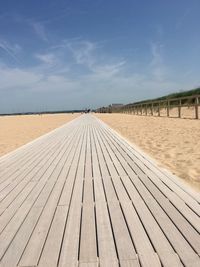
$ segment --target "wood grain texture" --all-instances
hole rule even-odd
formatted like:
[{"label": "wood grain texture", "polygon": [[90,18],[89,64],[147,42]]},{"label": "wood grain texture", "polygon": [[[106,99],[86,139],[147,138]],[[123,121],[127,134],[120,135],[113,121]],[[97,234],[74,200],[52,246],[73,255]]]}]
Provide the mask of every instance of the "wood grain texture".
[{"label": "wood grain texture", "polygon": [[186,266],[191,267],[200,266],[200,217],[199,196],[156,166],[151,159],[147,158],[106,125],[91,115],[87,114],[80,117],[47,135],[34,141],[31,145],[12,153],[7,157],[0,158],[0,267],[27,267],[36,266],[45,267],[100,266],[105,267],[140,266],[144,267],[175,266]]}]

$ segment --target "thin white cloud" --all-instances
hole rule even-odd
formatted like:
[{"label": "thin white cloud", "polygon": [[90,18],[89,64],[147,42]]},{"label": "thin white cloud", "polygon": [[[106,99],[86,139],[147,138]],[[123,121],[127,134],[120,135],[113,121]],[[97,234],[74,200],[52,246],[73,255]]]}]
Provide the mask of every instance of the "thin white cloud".
[{"label": "thin white cloud", "polygon": [[[76,39],[78,40],[65,40],[53,48],[45,50],[49,52],[37,53],[34,55],[38,60],[37,64],[33,67],[27,68],[18,67],[18,68],[10,67],[0,64],[0,91],[12,92],[11,97],[13,97],[13,103],[15,103],[14,95],[19,96],[18,92],[26,92],[30,97],[30,106],[36,105],[40,95],[43,95],[43,100],[49,107],[60,108],[60,103],[70,103],[70,107],[81,108],[85,106],[95,107],[108,104],[115,102],[127,103],[146,98],[150,98],[162,95],[176,89],[185,89],[191,87],[191,80],[186,83],[185,82],[166,78],[167,68],[164,64],[163,53],[163,45],[155,42],[150,44],[150,53],[151,57],[148,64],[148,69],[144,74],[143,70],[135,72],[130,72],[132,62],[122,59],[110,57],[105,58],[104,53],[99,44],[86,40]],[[70,68],[69,63],[66,59],[71,57],[78,66],[78,70],[76,73],[76,65]],[[0,110],[2,101],[0,97]],[[127,73],[127,66],[129,70]]]},{"label": "thin white cloud", "polygon": [[150,47],[152,58],[152,59],[150,63],[151,72],[155,79],[162,81],[164,79],[165,79],[166,72],[166,68],[163,61],[164,61],[163,58],[162,53],[163,45],[159,43],[153,42],[150,43]]},{"label": "thin white cloud", "polygon": [[93,71],[97,74],[102,74],[110,77],[119,73],[120,73],[120,72],[124,66],[125,66],[126,62],[125,60],[118,62],[115,64],[111,64],[97,65],[93,67]]},{"label": "thin white cloud", "polygon": [[43,63],[52,65],[53,64],[56,62],[56,58],[54,54],[50,53],[52,54],[49,53],[47,54],[36,54],[35,57],[41,61]]},{"label": "thin white cloud", "polygon": [[75,60],[77,64],[80,64],[88,66],[90,68],[94,65],[95,61],[95,58],[93,54],[95,51],[98,45],[92,42],[83,40],[78,40],[80,41],[67,41],[66,44],[67,48],[71,51]]},{"label": "thin white cloud", "polygon": [[32,22],[31,25],[34,31],[38,37],[42,40],[46,42],[48,42],[48,40],[45,27],[44,26],[41,22]]},{"label": "thin white cloud", "polygon": [[115,62],[109,63],[108,59],[100,62],[99,58],[100,58],[99,54],[103,53],[100,50],[101,46],[100,43],[95,43],[87,40],[83,40],[79,38],[76,39],[72,40],[68,40],[64,42],[64,47],[69,49],[72,54],[76,64],[81,65],[88,68],[88,70],[97,75],[107,77],[107,78],[119,73],[122,69],[124,66],[126,62],[125,60],[119,60],[117,62],[115,58]]},{"label": "thin white cloud", "polygon": [[11,44],[6,40],[0,39],[0,49],[2,50],[13,59],[18,62],[19,62],[19,60],[17,56],[17,54],[21,51],[21,47],[17,44]]},{"label": "thin white cloud", "polygon": [[[129,103],[138,100],[160,96],[166,93],[170,93],[174,89],[185,89],[192,85],[189,80],[187,84],[179,81],[158,80],[153,77],[139,73],[134,73],[127,75],[119,69],[124,67],[124,63],[122,63],[117,66],[113,66],[113,69],[108,68],[106,73],[106,69],[88,74],[83,75],[73,78],[72,73],[53,73],[41,71],[40,67],[32,69],[12,68],[0,66],[0,91],[11,92],[9,98],[19,97],[21,95],[25,94],[29,96],[30,106],[30,110],[39,101],[41,93],[43,96],[44,105],[48,106],[49,108],[60,109],[60,105],[65,103],[66,107],[70,105],[70,108],[81,108],[85,106],[92,107],[96,107],[109,104],[115,102]],[[3,108],[3,104],[0,97],[0,111],[2,112]],[[4,109],[8,111],[8,107],[6,105]]]},{"label": "thin white cloud", "polygon": [[22,88],[27,88],[27,89],[34,84],[38,82],[42,79],[42,75],[41,74],[19,68],[15,68],[1,67],[0,70],[0,89],[5,90],[9,89]]}]

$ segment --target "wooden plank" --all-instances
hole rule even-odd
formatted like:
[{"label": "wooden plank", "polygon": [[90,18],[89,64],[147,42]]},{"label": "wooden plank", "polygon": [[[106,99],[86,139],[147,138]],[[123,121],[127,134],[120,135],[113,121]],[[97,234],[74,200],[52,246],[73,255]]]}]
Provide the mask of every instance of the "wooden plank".
[{"label": "wooden plank", "polygon": [[45,267],[43,266],[53,267],[57,266],[60,250],[61,247],[63,234],[68,211],[68,206],[58,206],[48,235],[47,239],[40,258],[38,266]]},{"label": "wooden plank", "polygon": [[[40,152],[40,150],[45,148],[46,147],[51,144],[54,144],[58,136],[56,135],[57,136],[52,136],[52,137],[45,140],[45,142],[41,143],[40,142],[36,142],[33,148],[28,150],[28,151],[21,154],[14,162],[9,160],[5,166],[4,165],[0,173],[2,178],[4,175],[8,175],[12,170],[13,172],[18,169],[19,165],[25,165],[26,161],[27,163],[29,159],[34,158],[33,156]],[[64,138],[63,134],[62,137]],[[61,137],[60,139],[62,139]]]},{"label": "wooden plank", "polygon": [[[176,218],[179,218],[178,223],[176,224],[181,226],[185,225],[185,231],[186,235],[189,234],[188,239],[191,239],[192,233],[193,232],[194,234],[194,229],[191,229],[191,232],[188,231],[191,226],[188,222],[181,217],[179,213],[169,201],[165,201],[167,200],[165,196],[151,183],[150,179],[146,179],[146,177],[143,171],[147,171],[146,172],[150,178],[152,177],[152,173],[150,173],[142,164],[141,167],[143,169],[139,169],[138,166],[140,166],[140,163],[136,159],[137,166],[134,164],[133,163],[124,151],[119,147],[119,151],[123,156],[126,161],[127,162],[131,165],[134,170],[135,171],[139,171],[139,175],[142,180],[143,178],[143,183],[146,183],[147,186],[151,187],[152,190],[155,190],[151,193],[158,197],[160,197],[159,201],[161,204],[162,202],[164,206],[166,205],[169,206],[170,206],[168,210],[173,212],[174,210],[174,216],[176,212],[176,217],[171,218],[176,221]],[[171,198],[176,199],[177,203],[178,201],[180,202],[181,200],[177,198],[174,194],[169,191],[168,186],[165,190],[164,185],[162,185],[162,191],[166,192],[167,189],[168,193],[168,197],[170,193],[171,194]],[[197,218],[196,214],[193,213],[192,215],[194,218],[196,226],[200,224],[199,218]],[[186,207],[186,209],[188,212],[188,216],[190,219],[191,210],[188,211],[188,207]],[[130,173],[131,171],[129,167],[129,169],[127,167],[127,171],[128,169]],[[182,203],[181,202],[181,206],[186,204]],[[180,219],[182,222],[182,224],[180,224]],[[164,205],[163,201],[166,203]],[[158,179],[157,182],[159,182]],[[183,227],[182,230],[183,232]],[[147,184],[148,182],[148,186]],[[152,187],[153,185],[153,189]],[[156,189],[156,193],[155,191]],[[199,224],[198,222],[199,220]]]},{"label": "wooden plank", "polygon": [[[66,205],[70,205],[71,197],[72,197],[71,193],[72,193],[77,175],[77,170],[81,167],[78,165],[79,161],[80,153],[82,153],[81,150],[83,139],[84,138],[82,135],[81,140],[79,147],[79,153],[75,153],[74,155],[71,154],[69,158],[67,160],[67,164],[65,165],[65,169],[63,169],[63,173],[66,173],[68,177],[68,179],[67,179],[63,189],[62,192],[58,205],[61,206]],[[83,134],[84,136],[84,133]]]},{"label": "wooden plank", "polygon": [[[59,164],[60,160],[57,165],[51,165],[47,172],[43,175],[42,180],[40,180],[34,189],[28,197],[24,202],[20,208],[20,210],[14,216],[12,220],[5,229],[1,236],[0,235],[0,239],[3,238],[4,242],[0,244],[3,246],[1,247],[0,248],[4,252],[14,234],[16,236],[20,235],[18,236],[24,235],[22,231],[23,227],[19,229],[19,228],[23,222],[24,218],[28,218],[26,217],[33,204],[34,206],[32,207],[43,207],[47,200],[52,188],[54,185],[60,172],[59,168],[63,168]],[[66,158],[64,157],[61,159],[63,160]],[[34,203],[35,199],[36,200],[35,205]],[[22,249],[21,253],[24,251]],[[46,183],[47,181],[48,179],[48,183]],[[54,168],[57,167],[56,169]],[[40,193],[42,192],[43,194]],[[29,214],[28,217],[30,216]]]},{"label": "wooden plank", "polygon": [[59,265],[57,266],[78,266],[78,253],[79,239],[80,227],[81,211],[81,207],[80,203],[74,203],[72,209],[70,209],[68,217],[66,226],[65,227],[64,238],[62,243],[61,252],[59,260]]},{"label": "wooden plank", "polygon": [[5,211],[0,217],[0,233],[2,233],[5,228],[15,214],[18,209],[23,203],[27,197],[31,192],[35,186],[36,184],[36,182],[31,182],[26,186],[26,190],[24,190],[23,194],[20,194],[18,198],[11,204],[9,208],[5,210]]},{"label": "wooden plank", "polygon": [[[119,205],[118,200],[112,185],[111,180],[108,176],[104,178],[105,183],[106,197],[108,201],[108,207],[112,225],[115,240],[118,253],[120,259],[137,259],[136,253],[129,234],[128,230],[126,226],[126,222],[124,220],[121,209]],[[96,143],[97,153],[99,156],[99,161],[100,167],[103,162],[104,162],[104,158],[102,152],[99,142],[99,141],[95,135],[94,134]],[[111,181],[108,184],[107,181]],[[108,196],[111,194],[111,197]],[[139,262],[138,265],[139,267]]]},{"label": "wooden plank", "polygon": [[[36,177],[41,177],[37,174],[39,173],[44,169],[43,166],[47,166],[45,167],[48,168],[48,163],[51,164],[54,160],[57,154],[57,150],[59,153],[60,144],[57,146],[51,147],[51,145],[49,149],[51,150],[47,150],[46,153],[42,153],[42,157],[41,155],[40,158],[38,154],[37,160],[34,165],[29,168],[27,168],[28,170],[24,173],[18,176],[14,181],[12,180],[11,184],[4,189],[6,190],[1,191],[0,199],[1,204],[0,205],[0,211],[2,208],[2,200],[11,192],[12,195],[16,196],[21,189],[23,189],[24,185],[26,185],[28,181],[30,181],[33,177],[35,181],[36,179]],[[67,143],[68,145],[71,140],[66,140],[68,141]],[[67,142],[65,141],[63,145]],[[52,156],[54,156],[53,160],[52,157]]]},{"label": "wooden plank", "polygon": [[[134,200],[134,205],[138,206],[137,212],[140,214],[142,210],[143,211],[142,216],[143,220],[143,224],[151,222],[150,225],[150,230],[149,227],[149,223],[147,228],[149,232],[150,237],[153,233],[152,243],[154,240],[156,241],[154,245],[157,249],[162,260],[166,265],[166,266],[170,266],[173,262],[173,266],[181,266],[180,262],[176,254],[173,257],[173,250],[170,246],[167,240],[163,235],[161,230],[159,228],[155,220],[151,215],[144,203],[139,196],[139,194],[137,197],[137,191],[134,190],[133,197],[134,195],[135,202]],[[128,189],[126,186],[126,188],[129,193],[131,187],[129,183]],[[123,179],[123,182],[128,181]],[[123,178],[125,177],[124,175]],[[164,247],[164,252],[163,250]]]},{"label": "wooden plank", "polygon": [[[115,192],[117,192],[117,195],[121,203],[122,202],[129,202],[130,199],[129,198],[126,191],[125,190],[119,179],[119,175],[117,171],[118,169],[119,172],[119,167],[121,172],[122,170],[123,175],[126,175],[121,165],[122,164],[118,164],[119,162],[113,157],[114,153],[110,154],[111,150],[107,151],[107,147],[109,149],[102,140],[101,136],[96,133],[98,137],[98,140],[104,155],[109,171],[111,175],[112,182],[113,186],[114,184]],[[111,156],[112,158],[109,157]],[[117,170],[115,169],[117,168]]]},{"label": "wooden plank", "polygon": [[[178,228],[180,228],[181,231],[197,252],[198,254],[200,251],[200,240],[199,235],[194,229],[188,222],[188,221],[183,218],[178,211],[166,198],[151,182],[144,174],[143,172],[139,170],[139,176],[142,180],[143,182],[151,192],[162,206],[167,213],[176,224]],[[130,162],[130,166],[131,164],[130,159],[128,158],[126,153],[119,149],[120,153],[125,157],[126,161],[126,162]],[[199,218],[196,217],[196,213],[195,215],[194,213],[196,226],[200,224]],[[134,163],[133,169],[138,171],[137,167]],[[190,216],[191,212],[188,212],[188,215],[187,220],[189,216]],[[129,167],[130,176],[132,172]],[[140,163],[137,160],[137,166]],[[144,170],[145,168],[141,169]]]},{"label": "wooden plank", "polygon": [[28,217],[27,216],[20,230],[21,234],[17,234],[16,236],[10,245],[6,253],[3,257],[0,262],[0,266],[3,267],[10,267],[17,266],[17,264],[26,245],[28,240],[31,236],[32,230],[35,226],[40,215],[42,211],[42,207],[36,207],[32,208],[30,213]]},{"label": "wooden plank", "polygon": [[96,227],[94,213],[94,205],[90,204],[91,205],[83,205],[82,214],[81,227],[80,246],[80,251],[79,260],[81,263],[84,262],[97,262],[97,250],[96,231]]},{"label": "wooden plank", "polygon": [[97,249],[96,230],[96,226],[94,208],[94,196],[93,189],[92,170],[91,153],[91,149],[90,142],[91,144],[90,135],[90,125],[88,125],[87,138],[86,144],[85,159],[84,181],[83,200],[82,216],[81,225],[80,248],[79,261],[81,262],[97,262]]},{"label": "wooden plank", "polygon": [[[144,266],[188,266],[195,267],[200,265],[200,244],[198,220],[199,210],[198,196],[177,184],[139,151],[134,149],[122,138],[109,128],[92,116],[87,114],[76,121],[24,148],[0,160],[0,180],[3,192],[0,196],[0,226],[0,266],[6,267],[45,266],[86,267],[101,266],[105,267],[116,266]],[[21,171],[17,173],[17,164],[20,164]],[[1,178],[1,173],[9,175]],[[8,178],[7,184],[3,181]],[[24,162],[26,155],[28,160]]]},{"label": "wooden plank", "polygon": [[134,260],[120,260],[120,267],[135,267],[140,266],[138,264],[138,260],[136,259],[132,259]]},{"label": "wooden plank", "polygon": [[[1,227],[0,228],[0,232],[6,225],[21,205],[27,196],[30,192],[29,189],[27,192],[27,189],[31,186],[27,187],[27,185],[23,191],[23,194],[19,194],[13,203],[11,202],[12,200],[12,194],[11,196],[11,200],[10,198],[6,199],[0,204],[0,208],[3,212],[5,210],[4,214],[0,217],[0,222]],[[34,178],[39,181],[41,178],[41,177],[51,175],[53,169],[56,164],[63,161],[60,161],[64,153],[68,152],[64,146],[61,150],[62,151],[58,150],[57,157],[58,158],[55,157],[51,160],[54,160],[54,164],[45,166],[41,169],[41,172],[38,172]],[[56,178],[58,176],[60,171],[58,170],[56,175],[54,174]],[[36,183],[29,182],[28,186],[29,185],[35,185]],[[7,206],[10,202],[11,203],[9,207],[8,209]],[[33,188],[34,187],[31,187],[31,191]],[[68,148],[70,151],[70,146]]]},{"label": "wooden plank", "polygon": [[[61,170],[61,172],[57,181],[52,191],[45,207],[42,214],[41,214],[40,218],[28,243],[20,261],[19,265],[24,266],[33,266],[38,264],[39,259],[49,230],[51,226],[52,221],[54,217],[56,208],[59,202],[60,196],[66,180],[66,169],[65,171]],[[78,145],[77,153],[80,153],[81,142],[79,142]]]},{"label": "wooden plank", "polygon": [[[46,147],[47,149],[48,145],[54,144],[56,140],[61,141],[63,140],[61,139],[66,137],[66,133],[69,137],[71,133],[72,135],[73,133],[73,129],[70,129],[69,125],[66,127],[65,125],[66,131],[57,131],[57,129],[48,134],[44,136],[40,137],[33,141],[33,147],[28,145],[28,144],[24,146],[29,148],[29,149],[24,151],[24,153],[20,153],[20,156],[17,157],[14,162],[10,159],[4,162],[7,163],[1,166],[1,170],[0,175],[0,180],[5,177],[5,173],[7,175],[12,172],[15,172],[15,170],[18,170],[19,166],[25,165],[25,163],[28,159],[33,158],[33,155],[35,155],[39,154],[40,150]],[[19,151],[23,150],[23,146],[21,150],[19,147]],[[42,140],[43,142],[40,141]]]},{"label": "wooden plank", "polygon": [[[185,241],[179,233],[179,232],[176,231],[173,224],[170,226],[170,221],[169,221],[167,216],[164,216],[164,213],[162,213],[162,209],[154,202],[154,204],[151,202],[155,199],[149,195],[147,195],[145,196],[145,192],[144,191],[141,193],[143,197],[146,196],[145,197],[145,201],[149,200],[151,197],[151,201],[150,204],[152,203],[154,206],[151,205],[150,208],[154,213],[156,218],[160,218],[161,221],[160,224],[163,228],[164,227],[166,235],[168,235],[168,236],[173,244],[174,244],[176,250],[177,249],[179,253],[179,254],[182,258],[183,262],[185,262],[187,265],[190,261],[196,263],[197,265],[198,259],[198,258]],[[154,210],[155,206],[156,204],[157,206],[157,211]],[[138,190],[140,190],[142,184],[140,184],[140,189],[138,186]],[[120,158],[121,156],[118,152],[118,157]],[[124,161],[122,161],[122,164],[124,164]],[[143,173],[138,174],[141,176],[142,174]],[[195,247],[198,247],[198,243],[197,246]],[[163,214],[162,215],[162,216],[159,215]],[[176,237],[176,238],[173,237],[177,236]],[[184,252],[184,253],[181,252],[185,251]],[[172,235],[171,237],[169,236]]]},{"label": "wooden plank", "polygon": [[112,232],[111,223],[110,221],[106,203],[103,201],[98,201],[95,206],[96,210],[97,224],[97,230],[98,246],[100,263],[103,262],[108,262],[105,264],[116,262],[118,261],[116,252],[114,240]]},{"label": "wooden plank", "polygon": [[94,133],[94,137],[96,149],[98,157],[99,164],[102,176],[102,180],[105,188],[106,194],[106,200],[110,201],[115,200],[113,201],[118,201],[116,194],[116,193],[112,184],[112,182],[110,178],[110,174],[108,170],[107,166],[102,153],[101,148],[97,139],[97,137]]},{"label": "wooden plank", "polygon": [[119,257],[120,260],[134,260],[136,264],[133,266],[140,266],[137,257],[136,252],[131,239],[126,223],[122,214],[122,212],[119,203],[115,202],[109,202],[108,205],[112,224],[117,250]]},{"label": "wooden plank", "polygon": [[68,138],[62,138],[56,142],[55,141],[51,144],[49,144],[47,143],[45,147],[44,147],[41,152],[40,149],[35,155],[33,154],[31,158],[31,160],[25,161],[21,166],[20,162],[18,162],[16,163],[17,167],[17,170],[10,174],[10,172],[8,175],[2,174],[2,177],[4,177],[4,181],[6,182],[2,182],[0,186],[0,190],[1,190],[6,187],[6,189],[11,182],[12,185],[14,181],[17,181],[22,179],[29,174],[29,172],[33,170],[36,172],[37,172],[37,168],[38,169],[45,164],[42,161],[41,163],[41,158],[45,158],[51,151],[54,153],[55,153],[56,147],[63,146],[63,143],[65,143],[65,139],[67,139],[71,136],[66,137]]},{"label": "wooden plank", "polygon": [[[19,161],[16,163],[16,167],[13,172],[10,168],[8,173],[3,173],[1,174],[2,180],[0,186],[0,191],[1,191],[11,183],[18,177],[22,177],[29,173],[30,169],[34,167],[33,163],[36,161],[37,162],[37,158],[34,157],[34,153],[31,157],[32,160],[29,163],[29,157],[24,163],[22,159],[23,164],[21,166]],[[47,148],[43,148],[40,152],[39,150],[36,155],[40,158],[41,154],[42,156],[43,154],[46,149]],[[29,164],[26,165],[27,161]],[[37,163],[36,164],[37,167]]]},{"label": "wooden plank", "polygon": [[[184,195],[184,199],[186,202],[190,195],[193,199],[195,199],[199,204],[200,202],[200,195],[192,190],[182,182],[181,183],[180,178],[176,177],[165,170],[164,169],[160,169],[152,159],[137,147],[126,140],[120,135],[112,129],[107,126],[102,122],[103,129],[107,131],[112,138],[122,145],[128,150],[130,154],[128,155],[134,155],[147,165],[148,168],[154,170],[159,176],[162,179],[168,180],[168,184],[171,181],[174,185],[173,191],[175,191],[175,187],[180,192],[185,193]],[[194,202],[192,206],[196,205],[194,204]],[[185,196],[189,195],[188,196],[188,197]]]},{"label": "wooden plank", "polygon": [[132,202],[135,208],[144,228],[150,239],[161,261],[164,266],[182,266],[182,265],[178,256],[171,245],[163,232],[155,219],[155,218],[150,211],[143,200],[141,200],[141,197],[131,181],[126,177],[122,177],[123,183],[125,186],[130,196],[131,196]]},{"label": "wooden plank", "polygon": [[98,267],[99,265],[97,261],[95,262],[83,262],[79,263],[79,267]]},{"label": "wooden plank", "polygon": [[14,162],[23,155],[30,152],[33,148],[37,147],[45,143],[50,140],[55,138],[55,136],[60,136],[64,133],[73,128],[73,126],[77,126],[79,123],[80,118],[77,118],[73,120],[64,125],[49,132],[39,137],[24,145],[9,153],[5,155],[0,157],[0,171]]},{"label": "wooden plank", "polygon": [[[154,251],[148,238],[138,217],[135,211],[123,186],[116,174],[116,172],[112,172],[110,169],[111,175],[113,178],[113,183],[117,192],[119,199],[121,203],[122,207],[124,213],[129,227],[129,231],[131,232],[133,241],[135,241],[134,243],[138,254],[141,255],[141,261],[143,266],[161,266],[160,262],[158,257]],[[105,157],[107,160],[108,168],[112,163],[112,162],[117,162],[115,155],[109,147],[104,143],[105,147],[107,151],[104,150]],[[109,159],[108,154],[109,153],[111,157],[111,159]],[[103,139],[101,135],[99,139]]]},{"label": "wooden plank", "polygon": [[[116,141],[118,144],[123,145],[125,151],[124,151],[127,155],[128,156],[132,158],[134,162],[137,162],[139,166],[141,163],[141,162],[144,162],[144,164],[142,167],[143,170],[151,171],[150,170],[155,172],[158,177],[159,175],[160,180],[161,180],[166,183],[167,183],[167,186],[172,188],[172,190],[178,194],[180,198],[184,200],[190,208],[194,209],[195,213],[200,214],[200,206],[195,200],[191,198],[191,196],[184,191],[180,189],[181,188],[177,186],[168,178],[163,176],[162,172],[156,168],[152,165],[147,165],[148,163],[148,161],[143,158],[138,152],[136,158],[134,156],[135,150],[132,149],[130,152],[130,148],[127,152],[127,147],[128,146],[121,144],[125,142],[122,142],[121,139],[117,139],[120,140],[118,142]],[[139,158],[142,161],[138,161]],[[114,136],[113,137],[113,139],[116,139]],[[127,161],[127,156],[126,159]]]},{"label": "wooden plank", "polygon": [[80,233],[81,216],[82,208],[83,181],[84,175],[85,150],[86,146],[86,138],[85,129],[83,129],[84,133],[84,138],[82,144],[81,152],[78,163],[78,167],[76,175],[76,180],[74,186],[69,213],[66,225],[65,230],[59,261],[58,266],[66,267],[67,266],[77,266],[78,264],[79,249]]},{"label": "wooden plank", "polygon": [[100,168],[98,160],[97,153],[94,141],[94,133],[92,130],[91,135],[91,142],[92,162],[94,178],[95,203],[96,216],[97,226],[97,236],[99,256],[99,260],[100,266],[106,266],[104,267],[114,266],[112,267],[119,266],[115,247],[114,238],[112,232],[111,223],[109,217],[106,200],[103,187],[102,178],[100,172]]},{"label": "wooden plank", "polygon": [[138,216],[131,202],[127,203],[122,202],[122,207],[130,232],[136,248],[138,257],[143,267],[144,266],[153,266],[151,267],[161,266],[161,264],[159,258],[157,254],[154,250],[148,237]]}]

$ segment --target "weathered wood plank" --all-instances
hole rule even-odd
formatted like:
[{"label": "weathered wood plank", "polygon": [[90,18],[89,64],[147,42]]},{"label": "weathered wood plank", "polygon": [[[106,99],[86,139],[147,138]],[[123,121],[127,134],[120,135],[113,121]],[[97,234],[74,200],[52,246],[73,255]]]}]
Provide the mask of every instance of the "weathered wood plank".
[{"label": "weathered wood plank", "polygon": [[78,163],[78,168],[76,174],[76,178],[73,191],[70,207],[69,213],[66,225],[62,244],[60,256],[58,266],[63,266],[61,267],[68,266],[77,266],[78,262],[79,252],[80,230],[81,221],[82,205],[83,186],[84,172],[85,153],[86,145],[86,128],[82,130],[84,130],[84,138],[82,144],[81,151]]},{"label": "weathered wood plank", "polygon": [[[197,254],[195,257],[195,254],[187,244],[183,238],[179,235],[179,232],[176,232],[176,235],[173,229],[173,224],[171,224],[170,231],[169,229],[164,231],[167,233],[165,234],[169,236],[169,231],[170,233],[170,234],[173,233],[173,239],[171,236],[170,240],[174,243],[175,247],[178,251],[182,258],[185,263],[188,264],[191,262],[193,262],[193,264],[198,264],[198,259]],[[199,242],[199,237],[195,236],[197,237],[194,237],[193,243],[196,249],[200,248],[199,247],[198,240]],[[161,222],[162,227],[168,226],[170,223],[170,221],[167,222],[169,223],[164,223],[167,221],[168,218],[164,216],[165,217],[163,217],[164,213],[160,218],[165,218],[166,220],[166,221],[163,221],[162,219],[162,224]],[[119,152],[117,152],[118,157],[121,158],[123,166],[125,165],[126,163]],[[145,200],[147,199],[148,200],[150,196],[151,195],[146,195],[146,197],[143,191],[142,193],[141,193]],[[159,212],[155,213],[156,218],[160,217],[159,216]],[[182,239],[182,241],[180,240],[180,241],[176,246],[175,244],[179,239]],[[141,173],[140,171],[139,176],[142,176],[142,172]],[[148,179],[146,176],[146,181],[148,181]],[[153,199],[151,196],[151,203]],[[179,251],[180,246],[182,247]],[[183,254],[182,251],[185,251]],[[127,165],[126,165],[126,169],[127,169]],[[155,193],[154,191],[154,195],[156,195]],[[158,193],[157,191],[157,195],[159,195]],[[160,212],[162,211],[160,208]],[[195,242],[196,240],[197,244]],[[115,152],[116,154],[116,149]],[[153,205],[152,208],[154,207]]]},{"label": "weathered wood plank", "polygon": [[[66,176],[67,170],[62,166],[63,162],[60,168],[60,173],[58,173],[58,178],[52,191],[42,213],[38,222],[27,245],[22,257],[20,261],[20,265],[23,266],[32,266],[37,265],[44,246],[44,243],[46,239],[48,233],[51,226],[52,221],[54,217],[56,208],[59,202],[60,196],[65,183],[67,178]],[[77,148],[78,149],[74,151],[79,154],[81,146],[81,142],[79,142]],[[74,148],[76,149],[76,145]]]},{"label": "weathered wood plank", "polygon": [[[138,174],[138,175],[142,181],[146,186],[151,193],[153,195],[154,195],[157,200],[173,221],[185,236],[186,238],[191,244],[197,252],[198,253],[199,253],[200,247],[200,240],[199,235],[194,229],[188,222],[178,211],[161,192],[157,189],[148,177],[144,174],[142,170],[138,169],[138,166],[134,165],[133,164],[127,156],[127,154],[118,147],[119,149],[118,154],[120,158],[122,154],[124,158],[121,158],[123,166],[125,164],[125,160],[132,166],[133,165],[132,169],[133,168]],[[197,218],[196,214],[192,214],[193,218],[194,217],[193,221],[194,221],[196,227],[198,227],[200,223],[199,218]],[[126,169],[131,178],[133,172],[132,171],[129,166],[126,166]],[[190,218],[191,210],[189,210],[187,219]],[[169,190],[167,186],[166,190]],[[182,201],[178,199],[177,201]],[[188,207],[186,207],[187,211]],[[181,204],[184,205],[184,203]]]},{"label": "weathered wood plank", "polygon": [[157,167],[155,163],[114,131],[93,116],[87,114],[55,131],[0,159],[0,267],[27,267],[35,266],[48,267],[61,266],[70,267],[119,266],[123,267],[134,266],[150,267],[163,266],[181,266],[196,267],[200,265],[200,239],[199,234],[200,196],[178,182]]}]

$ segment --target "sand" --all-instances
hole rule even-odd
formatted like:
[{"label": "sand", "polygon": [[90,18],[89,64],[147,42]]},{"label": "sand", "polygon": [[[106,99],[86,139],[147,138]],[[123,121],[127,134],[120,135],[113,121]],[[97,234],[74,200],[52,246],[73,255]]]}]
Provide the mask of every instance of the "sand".
[{"label": "sand", "polygon": [[140,148],[149,155],[156,159],[160,166],[166,168],[178,176],[182,178],[187,182],[198,190],[200,190],[200,120],[182,119],[174,118],[142,116],[123,114],[96,114],[97,117],[101,119],[110,126]]},{"label": "sand", "polygon": [[19,147],[48,132],[66,123],[80,115],[81,114],[59,114],[37,115],[32,115],[10,116],[0,116],[0,156],[1,156],[9,152],[14,150]]}]

